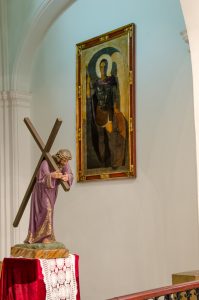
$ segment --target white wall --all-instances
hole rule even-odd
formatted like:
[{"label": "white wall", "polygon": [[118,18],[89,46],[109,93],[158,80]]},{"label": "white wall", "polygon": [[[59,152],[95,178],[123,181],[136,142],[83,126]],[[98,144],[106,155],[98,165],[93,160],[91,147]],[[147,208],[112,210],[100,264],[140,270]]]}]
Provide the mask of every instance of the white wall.
[{"label": "white wall", "polygon": [[[94,182],[82,184],[75,183],[67,195],[61,189],[56,206],[55,217],[56,238],[65,243],[71,252],[80,254],[80,274],[81,294],[83,300],[104,299],[114,296],[160,286],[171,283],[171,273],[198,268],[199,251],[198,246],[196,169],[195,137],[193,114],[192,78],[189,52],[179,33],[185,29],[179,2],[174,0],[163,1],[125,0],[120,3],[113,0],[104,1],[79,0],[68,9],[53,25],[47,33],[39,49],[34,66],[32,88],[33,96],[31,109],[32,119],[42,136],[47,137],[56,117],[61,117],[64,122],[55,143],[54,151],[61,147],[69,147],[72,151],[75,159],[75,44],[128,23],[134,22],[137,28],[136,65],[137,80],[136,95],[137,131],[137,178],[133,180]],[[34,146],[35,162],[40,154]],[[71,164],[75,173],[76,168],[74,159]]]}]

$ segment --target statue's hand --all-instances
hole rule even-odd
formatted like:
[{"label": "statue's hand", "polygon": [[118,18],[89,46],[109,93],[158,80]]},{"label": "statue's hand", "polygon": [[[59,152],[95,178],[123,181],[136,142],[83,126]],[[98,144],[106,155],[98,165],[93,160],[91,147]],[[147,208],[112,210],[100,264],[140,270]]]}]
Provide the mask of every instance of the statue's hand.
[{"label": "statue's hand", "polygon": [[62,181],[67,182],[69,178],[68,174],[63,174],[65,175],[62,174],[61,180],[64,180]]},{"label": "statue's hand", "polygon": [[61,179],[63,175],[58,169],[57,171],[55,171],[51,173],[51,177],[55,179]]}]

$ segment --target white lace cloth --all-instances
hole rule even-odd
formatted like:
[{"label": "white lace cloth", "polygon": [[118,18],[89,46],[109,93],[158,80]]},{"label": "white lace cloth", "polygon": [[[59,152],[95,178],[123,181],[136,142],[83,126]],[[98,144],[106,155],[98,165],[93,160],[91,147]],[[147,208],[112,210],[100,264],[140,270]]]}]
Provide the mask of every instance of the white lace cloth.
[{"label": "white lace cloth", "polygon": [[44,282],[46,287],[46,300],[76,300],[77,290],[77,285],[75,273],[75,255],[71,254],[67,258],[49,259],[40,259],[40,262],[44,278]]}]

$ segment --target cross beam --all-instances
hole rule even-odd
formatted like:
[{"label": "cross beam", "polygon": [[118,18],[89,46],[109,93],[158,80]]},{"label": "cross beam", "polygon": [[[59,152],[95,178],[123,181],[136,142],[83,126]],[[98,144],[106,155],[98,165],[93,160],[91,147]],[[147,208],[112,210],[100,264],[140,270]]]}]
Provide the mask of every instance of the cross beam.
[{"label": "cross beam", "polygon": [[[45,158],[49,164],[51,168],[55,171],[59,169],[55,161],[49,152],[52,146],[59,129],[61,125],[62,121],[61,119],[56,119],[55,123],[50,134],[48,139],[46,145],[45,145],[34,127],[29,118],[25,118],[24,121],[29,130],[40,149],[42,153],[34,172],[31,180],[28,187],[21,204],[17,214],[13,223],[13,227],[17,227],[20,221],[28,202],[32,192],[34,186],[36,181],[36,176],[43,160]],[[70,188],[67,182],[61,181],[62,186],[65,191],[69,191]]]}]

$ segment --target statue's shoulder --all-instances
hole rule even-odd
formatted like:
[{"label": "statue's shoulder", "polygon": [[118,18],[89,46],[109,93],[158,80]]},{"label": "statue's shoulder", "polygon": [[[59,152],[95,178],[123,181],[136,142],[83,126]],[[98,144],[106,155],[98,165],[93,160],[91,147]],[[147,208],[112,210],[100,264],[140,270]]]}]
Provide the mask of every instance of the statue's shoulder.
[{"label": "statue's shoulder", "polygon": [[40,170],[44,170],[49,169],[49,165],[47,161],[47,160],[44,159],[41,164],[40,166]]}]

